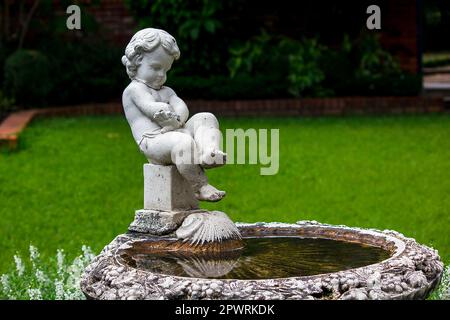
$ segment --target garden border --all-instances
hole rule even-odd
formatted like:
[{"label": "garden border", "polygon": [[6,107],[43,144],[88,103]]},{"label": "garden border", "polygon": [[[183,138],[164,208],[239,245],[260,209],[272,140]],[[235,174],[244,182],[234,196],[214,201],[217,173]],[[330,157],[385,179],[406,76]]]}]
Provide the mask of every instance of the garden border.
[{"label": "garden border", "polygon": [[[410,96],[406,97],[356,97],[316,98],[285,99],[216,101],[212,100],[187,100],[191,114],[204,111],[212,112],[216,115],[223,116],[306,116],[310,117],[317,116],[368,115],[383,114],[408,114],[431,113],[441,113],[446,111],[444,98],[436,97]],[[10,149],[16,149],[19,135],[23,131],[31,120],[36,116],[43,117],[91,115],[119,114],[124,112],[120,102],[111,102],[109,103],[89,104],[20,111],[10,114],[0,125],[0,145],[6,145]]]}]

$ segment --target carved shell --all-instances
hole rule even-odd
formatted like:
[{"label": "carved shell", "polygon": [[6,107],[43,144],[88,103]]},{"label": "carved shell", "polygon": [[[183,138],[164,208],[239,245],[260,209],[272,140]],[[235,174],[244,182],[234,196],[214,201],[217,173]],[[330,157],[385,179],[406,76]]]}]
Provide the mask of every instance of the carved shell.
[{"label": "carved shell", "polygon": [[241,236],[236,226],[225,213],[218,211],[212,211],[210,212],[204,212],[191,214],[186,218],[181,226],[177,229],[176,234],[177,238],[182,239],[186,241],[190,240],[192,244],[202,244],[206,242],[218,242],[231,239],[241,239]]}]

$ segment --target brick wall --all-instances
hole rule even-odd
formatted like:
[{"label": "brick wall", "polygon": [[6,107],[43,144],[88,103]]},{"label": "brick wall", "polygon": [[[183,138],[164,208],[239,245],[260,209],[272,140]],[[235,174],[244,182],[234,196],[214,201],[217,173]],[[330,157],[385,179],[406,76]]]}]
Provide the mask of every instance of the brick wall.
[{"label": "brick wall", "polygon": [[[217,115],[238,117],[243,116],[332,116],[355,115],[392,114],[405,114],[438,113],[446,111],[443,100],[438,98],[412,97],[339,97],[335,98],[315,98],[293,99],[253,100],[237,100],[223,101],[201,100],[186,100],[191,115],[200,112],[211,112]],[[44,116],[52,116],[102,114],[115,114],[124,112],[120,101],[102,104],[90,104],[79,106],[72,106],[47,109],[39,109],[38,114]]]},{"label": "brick wall", "polygon": [[94,16],[96,20],[104,30],[105,37],[111,40],[118,45],[125,47],[136,30],[136,24],[132,16],[127,9],[123,0],[101,0],[99,6],[92,6],[88,9]]},{"label": "brick wall", "polygon": [[[125,47],[136,30],[137,24],[125,5],[124,0],[101,0],[97,1],[89,0],[72,1],[81,5],[86,4],[86,11],[91,14],[99,26],[102,37],[110,41],[120,47]],[[56,15],[67,17],[66,8],[60,0],[53,0],[56,13]],[[82,13],[82,29],[83,27],[83,11]]]}]

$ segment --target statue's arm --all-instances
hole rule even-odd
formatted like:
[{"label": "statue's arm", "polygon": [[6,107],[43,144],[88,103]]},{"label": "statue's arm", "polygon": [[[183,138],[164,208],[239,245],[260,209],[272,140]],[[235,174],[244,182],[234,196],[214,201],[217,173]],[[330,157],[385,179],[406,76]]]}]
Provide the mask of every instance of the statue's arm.
[{"label": "statue's arm", "polygon": [[176,114],[180,116],[180,120],[183,124],[184,123],[186,122],[189,116],[189,111],[186,104],[185,103],[182,99],[178,97],[172,89],[170,89],[171,93],[171,95],[169,99],[169,103],[173,108]]},{"label": "statue's arm", "polygon": [[154,98],[150,93],[141,91],[133,90],[132,95],[131,93],[131,98],[134,103],[141,112],[148,117],[153,120],[155,120],[154,116],[157,112],[161,110],[166,111],[170,111],[170,106],[166,103],[156,102]]}]

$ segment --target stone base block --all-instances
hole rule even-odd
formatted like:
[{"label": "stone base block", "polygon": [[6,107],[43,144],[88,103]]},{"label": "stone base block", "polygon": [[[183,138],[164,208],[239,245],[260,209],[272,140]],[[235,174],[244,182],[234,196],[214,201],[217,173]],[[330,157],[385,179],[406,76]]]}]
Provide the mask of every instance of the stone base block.
[{"label": "stone base block", "polygon": [[180,227],[184,220],[187,216],[193,213],[204,212],[201,210],[173,211],[164,211],[143,209],[135,211],[135,218],[133,222],[129,225],[128,230],[130,231],[149,234],[156,235],[165,235],[169,234],[173,232]]},{"label": "stone base block", "polygon": [[195,197],[192,189],[188,182],[180,175],[175,165],[165,166],[149,164],[144,164],[144,209],[171,211],[185,211],[199,208],[198,201]]}]

